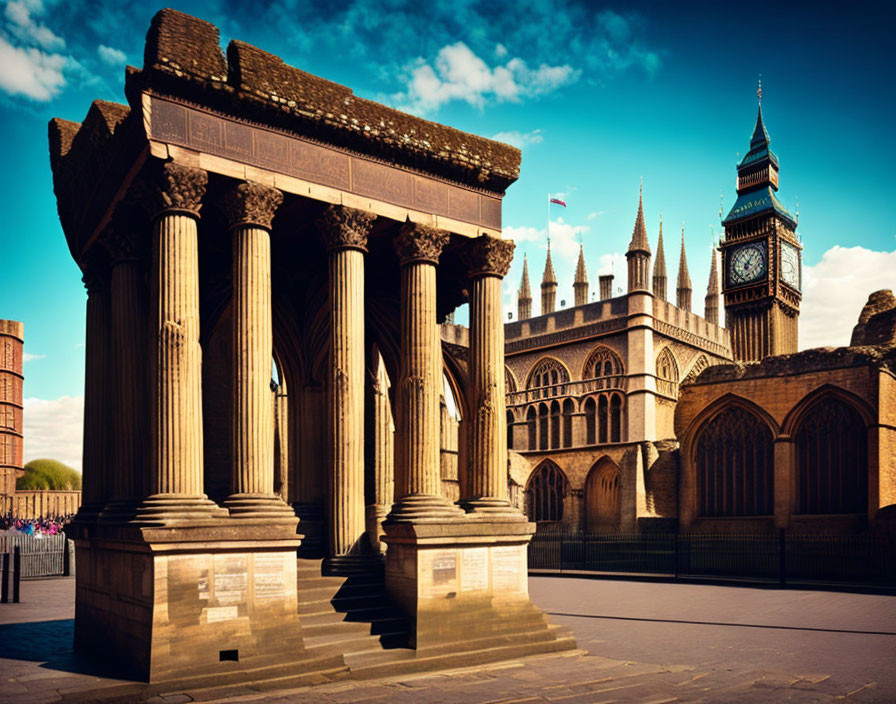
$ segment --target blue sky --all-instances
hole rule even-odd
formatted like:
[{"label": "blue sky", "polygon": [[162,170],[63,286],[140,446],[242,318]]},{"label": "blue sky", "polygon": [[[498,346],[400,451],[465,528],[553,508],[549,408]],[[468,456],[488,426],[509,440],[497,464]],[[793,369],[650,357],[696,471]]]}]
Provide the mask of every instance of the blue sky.
[{"label": "blue sky", "polygon": [[[677,267],[681,224],[684,220],[696,312],[701,312],[712,240],[719,235],[719,198],[728,208],[734,200],[735,163],[746,150],[756,115],[756,81],[762,74],[764,115],[781,167],[781,199],[793,212],[798,199],[805,265],[801,347],[843,344],[869,291],[896,284],[896,228],[890,210],[896,149],[891,120],[896,111],[896,50],[890,34],[896,15],[893,2],[777,3],[773,10],[756,3],[584,3],[559,0],[525,3],[356,1],[331,5],[293,0],[278,3],[176,2],[172,6],[217,24],[223,44],[236,37],[281,56],[292,65],[352,87],[356,93],[468,131],[517,143],[523,150],[522,173],[504,200],[505,231],[528,256],[535,292],[543,269],[548,192],[562,194],[569,206],[551,210],[554,260],[560,284],[558,299],[572,300],[572,274],[579,241],[583,241],[593,292],[599,274],[614,270],[625,287],[623,256],[634,222],[639,180],[643,178],[647,227],[653,248],[662,211],[671,290]],[[0,189],[4,203],[0,245],[6,274],[0,280],[0,317],[23,320],[26,327],[26,457],[54,452],[75,465],[83,379],[84,292],[59,227],[48,160],[45,123],[54,116],[81,122],[93,98],[122,101],[125,64],[142,65],[143,39],[155,6],[138,3],[12,0],[0,11],[0,122],[5,140]],[[511,311],[522,263],[519,255],[506,281],[505,300]]]}]

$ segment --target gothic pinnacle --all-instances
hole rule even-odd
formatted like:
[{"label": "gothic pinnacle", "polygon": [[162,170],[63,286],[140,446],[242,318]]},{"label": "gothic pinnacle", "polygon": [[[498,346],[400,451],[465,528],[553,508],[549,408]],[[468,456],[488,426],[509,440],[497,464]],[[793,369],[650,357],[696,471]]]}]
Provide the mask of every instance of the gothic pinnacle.
[{"label": "gothic pinnacle", "polygon": [[639,189],[639,202],[635,225],[634,226],[632,239],[630,243],[628,251],[643,251],[649,254],[650,250],[645,227],[643,211],[643,183]]},{"label": "gothic pinnacle", "polygon": [[660,216],[659,233],[656,257],[654,262],[653,279],[653,294],[664,301],[666,298],[666,281],[667,281],[663,239],[663,232],[662,213]]}]

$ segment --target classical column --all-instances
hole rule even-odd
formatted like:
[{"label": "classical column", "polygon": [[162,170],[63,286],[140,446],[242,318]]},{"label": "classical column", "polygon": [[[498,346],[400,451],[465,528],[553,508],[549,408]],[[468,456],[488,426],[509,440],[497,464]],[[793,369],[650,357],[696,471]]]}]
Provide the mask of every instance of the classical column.
[{"label": "classical column", "polygon": [[281,191],[257,183],[245,182],[232,187],[223,197],[223,209],[232,235],[233,325],[232,332],[233,368],[233,439],[231,493],[223,503],[233,517],[295,520],[294,512],[274,491],[274,426],[270,387],[272,375],[272,321],[270,232],[272,220],[283,199]]},{"label": "classical column", "polygon": [[199,342],[199,286],[197,225],[201,202],[206,190],[207,174],[203,171],[169,162],[161,166],[145,193],[153,220],[153,261],[151,273],[151,393],[149,494],[138,511],[138,520],[157,522],[191,521],[226,516],[225,512],[203,494],[203,436],[201,394],[201,350]]},{"label": "classical column", "polygon": [[398,426],[396,441],[396,502],[388,518],[389,522],[415,521],[421,519],[443,519],[462,515],[462,511],[440,495],[440,431],[439,400],[442,376],[442,352],[436,312],[436,265],[442,250],[448,240],[448,233],[427,226],[406,222],[396,239],[395,246],[401,260],[401,286],[400,373],[396,391]]},{"label": "classical column", "polygon": [[87,292],[86,320],[85,363],[82,492],[82,500],[76,517],[76,521],[93,521],[105,505],[109,480],[108,424],[111,416],[108,412],[107,380],[110,357],[108,353],[109,319],[108,272],[102,257],[92,256],[85,262],[83,279]]},{"label": "classical column", "polygon": [[332,558],[361,551],[365,528],[364,477],[364,385],[365,381],[364,300],[364,259],[368,235],[376,216],[371,213],[334,204],[328,208],[318,222],[318,228],[324,245],[328,251],[330,320],[327,415],[327,485],[329,553]]},{"label": "classical column", "polygon": [[102,241],[111,262],[109,328],[109,368],[112,372],[111,388],[107,397],[111,410],[111,453],[108,476],[107,503],[101,514],[103,520],[126,520],[132,518],[143,495],[145,415],[145,381],[144,352],[145,344],[144,309],[142,299],[143,265],[143,246],[136,222],[119,210],[103,233]]},{"label": "classical column", "polygon": [[471,241],[463,254],[472,282],[472,294],[470,308],[470,413],[466,419],[469,466],[461,469],[461,503],[469,512],[508,512],[519,515],[508,499],[504,348],[504,334],[501,299],[501,283],[511,264],[515,244],[511,241],[483,235]]}]

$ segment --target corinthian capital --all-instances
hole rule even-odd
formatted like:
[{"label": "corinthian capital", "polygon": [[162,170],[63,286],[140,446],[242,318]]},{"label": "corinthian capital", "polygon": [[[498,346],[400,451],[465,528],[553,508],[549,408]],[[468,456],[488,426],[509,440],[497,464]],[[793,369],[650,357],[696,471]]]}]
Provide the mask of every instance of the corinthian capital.
[{"label": "corinthian capital", "polygon": [[137,194],[151,217],[170,211],[189,213],[197,217],[206,191],[207,175],[205,171],[171,162],[166,162],[152,172],[147,182],[143,183]]},{"label": "corinthian capital", "polygon": [[489,275],[503,278],[508,272],[513,256],[515,245],[513,241],[500,239],[483,234],[469,242],[460,254],[468,269],[469,277],[473,277]]},{"label": "corinthian capital", "polygon": [[367,237],[377,216],[373,213],[340,205],[330,205],[317,221],[317,225],[323,244],[328,250],[335,249],[351,248],[366,251]]},{"label": "corinthian capital", "polygon": [[283,193],[277,189],[253,182],[243,182],[228,190],[223,197],[222,206],[229,228],[246,225],[258,227],[270,230],[273,217],[283,200]]},{"label": "corinthian capital", "polygon": [[119,263],[139,261],[148,255],[148,244],[146,228],[139,210],[135,210],[130,200],[125,200],[117,205],[108,224],[101,234],[98,241],[108,254],[108,258],[113,266]]},{"label": "corinthian capital", "polygon": [[398,235],[394,241],[395,248],[403,264],[416,261],[421,261],[436,264],[444,247],[449,239],[449,233],[432,227],[408,221],[402,226]]}]

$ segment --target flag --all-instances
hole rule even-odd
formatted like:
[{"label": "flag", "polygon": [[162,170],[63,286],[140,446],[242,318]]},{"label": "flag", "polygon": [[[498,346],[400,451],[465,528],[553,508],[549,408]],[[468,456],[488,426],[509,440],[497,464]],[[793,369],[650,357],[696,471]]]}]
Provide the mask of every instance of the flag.
[{"label": "flag", "polygon": [[560,205],[564,207],[567,207],[566,203],[558,198],[552,198],[554,197],[550,198],[550,203],[556,204]]}]

